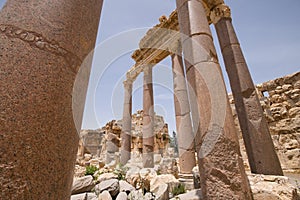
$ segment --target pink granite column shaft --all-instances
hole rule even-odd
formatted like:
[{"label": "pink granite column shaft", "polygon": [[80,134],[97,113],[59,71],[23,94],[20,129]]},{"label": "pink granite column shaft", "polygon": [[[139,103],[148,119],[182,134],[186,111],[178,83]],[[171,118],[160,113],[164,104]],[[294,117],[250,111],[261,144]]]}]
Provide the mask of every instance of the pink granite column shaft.
[{"label": "pink granite column shaft", "polygon": [[153,93],[152,72],[152,66],[145,66],[144,71],[143,95],[143,166],[146,168],[150,168],[154,167],[154,153],[153,155],[154,147],[154,102]]},{"label": "pink granite column shaft", "polygon": [[185,174],[191,174],[193,168],[196,164],[195,155],[195,147],[194,136],[192,127],[192,123],[190,113],[190,106],[188,96],[185,76],[184,71],[182,56],[181,57],[181,50],[180,53],[171,55],[172,61],[173,78],[174,90],[174,101],[176,120],[176,125],[178,142],[179,156],[179,161],[180,173]]},{"label": "pink granite column shaft", "polygon": [[[102,0],[81,1],[77,0],[39,0],[9,0],[0,12],[0,106],[0,199],[38,199],[69,200],[70,196],[79,138],[75,126],[72,107],[73,86],[77,72],[86,56],[94,49],[102,4]],[[82,118],[82,110],[85,99],[86,86],[88,82],[89,73],[80,78],[82,88],[80,101],[76,100],[80,108],[74,113],[80,129]],[[83,67],[89,72],[91,59],[87,59]]]},{"label": "pink granite column shaft", "polygon": [[[203,199],[248,199],[252,199],[249,183],[244,170],[243,161],[240,152],[238,140],[224,82],[218,61],[211,33],[204,8],[201,2],[194,0],[177,0],[178,17],[182,38],[183,51],[186,64],[186,70],[187,78],[193,90],[188,92],[193,93],[196,99],[192,99],[192,111],[194,128],[197,128],[196,119],[200,119],[200,125],[196,131],[197,136],[196,145],[198,156],[199,167],[201,178],[201,188]],[[189,96],[193,98],[193,94]]]},{"label": "pink granite column shaft", "polygon": [[[264,116],[262,108],[260,103],[249,71],[233,26],[231,20],[230,16],[225,17],[219,16],[222,18],[215,22],[216,31],[218,36],[225,65],[229,78],[238,117],[244,140],[250,166],[252,173],[275,175],[283,175],[282,169],[271,138],[267,122]],[[229,8],[224,4],[217,7],[221,12],[217,12],[222,14],[222,10],[224,11],[230,12]]]},{"label": "pink granite column shaft", "polygon": [[122,127],[121,144],[121,157],[120,161],[122,165],[125,165],[130,158],[131,154],[131,131],[132,121],[131,117],[132,113],[132,81],[128,80],[124,81],[124,97],[123,116],[122,123],[123,123]]}]

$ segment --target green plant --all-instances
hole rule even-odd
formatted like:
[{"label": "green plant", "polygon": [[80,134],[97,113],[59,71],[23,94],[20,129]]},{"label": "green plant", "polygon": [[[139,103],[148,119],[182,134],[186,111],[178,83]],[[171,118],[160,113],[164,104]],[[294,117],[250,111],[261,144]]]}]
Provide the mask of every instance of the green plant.
[{"label": "green plant", "polygon": [[125,177],[128,170],[128,168],[120,164],[119,165],[118,164],[113,172],[113,173],[117,175],[117,179],[120,180],[125,180]]},{"label": "green plant", "polygon": [[92,175],[93,177],[94,173],[99,169],[95,166],[86,166],[86,170],[85,175]]},{"label": "green plant", "polygon": [[183,184],[179,184],[177,187],[173,188],[172,192],[173,196],[178,196],[176,195],[182,194],[186,192],[185,187]]}]

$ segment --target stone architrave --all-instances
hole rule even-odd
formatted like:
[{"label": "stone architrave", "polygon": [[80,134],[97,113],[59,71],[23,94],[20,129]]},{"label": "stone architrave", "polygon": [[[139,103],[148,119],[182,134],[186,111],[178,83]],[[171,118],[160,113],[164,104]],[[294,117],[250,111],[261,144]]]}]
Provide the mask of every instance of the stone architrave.
[{"label": "stone architrave", "polygon": [[174,90],[174,101],[176,120],[177,137],[178,143],[179,155],[179,159],[180,173],[185,174],[192,174],[192,169],[196,166],[195,151],[195,144],[194,139],[195,137],[193,133],[192,124],[190,113],[190,107],[184,71],[183,62],[181,54],[181,48],[174,52],[171,56],[172,62],[173,78]]},{"label": "stone architrave", "polygon": [[181,39],[186,66],[187,79],[191,85],[191,89],[189,89],[190,97],[196,99],[191,99],[192,109],[193,123],[196,133],[196,147],[198,155],[198,161],[201,178],[201,189],[204,199],[252,199],[249,183],[244,169],[243,162],[240,152],[238,139],[231,111],[225,86],[209,26],[204,8],[201,2],[194,0],[177,0],[178,19],[182,35]]},{"label": "stone architrave", "polygon": [[88,83],[91,60],[85,60],[86,56],[94,49],[102,4],[102,0],[93,0],[83,2],[79,0],[56,0],[52,1],[46,0],[29,0],[25,1],[17,0],[8,0],[0,13],[0,91],[1,95],[0,102],[0,177],[0,199],[58,199],[65,200],[70,199],[73,175],[79,138],[74,121],[73,114],[77,116],[78,127],[80,128],[82,119],[82,108],[72,114],[72,104],[73,86],[79,67],[86,69],[79,85],[82,92],[77,103],[80,108],[84,107],[86,87]]},{"label": "stone architrave", "polygon": [[143,135],[143,167],[147,168],[151,168],[154,167],[154,153],[153,155],[154,147],[154,103],[153,92],[152,71],[152,67],[153,66],[149,65],[144,67],[144,73],[143,94],[143,127],[142,131]]},{"label": "stone architrave", "polygon": [[122,123],[123,123],[122,127],[121,140],[121,157],[120,161],[122,165],[125,165],[130,158],[131,154],[131,131],[132,121],[131,117],[132,113],[132,82],[131,80],[128,80],[124,81],[124,97],[123,116]]},{"label": "stone architrave", "polygon": [[279,159],[276,153],[267,122],[264,116],[262,108],[257,95],[256,90],[249,71],[233,26],[231,20],[230,8],[224,4],[219,4],[211,13],[211,19],[215,25],[226,69],[228,74],[233,95],[235,102],[236,109],[247,153],[250,167],[252,173],[271,175],[283,175]]}]

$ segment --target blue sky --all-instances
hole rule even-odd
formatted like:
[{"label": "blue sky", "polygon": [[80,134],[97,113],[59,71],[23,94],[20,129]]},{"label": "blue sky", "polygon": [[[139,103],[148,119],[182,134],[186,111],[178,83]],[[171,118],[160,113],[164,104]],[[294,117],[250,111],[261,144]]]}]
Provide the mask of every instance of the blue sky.
[{"label": "blue sky", "polygon": [[[119,119],[122,117],[123,103],[123,90],[122,83],[125,73],[134,63],[131,58],[131,54],[137,46],[139,40],[143,35],[147,29],[158,23],[158,18],[162,15],[169,15],[175,8],[175,0],[129,0],[125,1],[115,0],[105,0],[103,6],[98,34],[97,43],[84,116],[83,124],[83,128],[88,128],[95,129],[103,126],[104,124],[112,119]],[[300,63],[299,59],[300,55],[300,11],[300,0],[257,0],[253,1],[245,0],[227,0],[226,3],[231,7],[233,22],[236,31],[249,67],[253,79],[256,84],[298,71],[300,71]],[[163,115],[168,123],[170,132],[175,129],[175,125],[172,90],[172,76],[170,68],[170,58],[168,58],[154,68],[154,79],[155,111],[159,114]],[[133,113],[138,109],[142,109],[142,76],[141,74],[134,85],[133,106]],[[217,38],[212,27],[215,42],[222,68],[224,69],[222,59],[217,41]],[[227,82],[227,73],[223,71],[226,82]],[[0,0],[0,7],[6,1]],[[230,90],[229,85],[227,84],[229,92]]]}]

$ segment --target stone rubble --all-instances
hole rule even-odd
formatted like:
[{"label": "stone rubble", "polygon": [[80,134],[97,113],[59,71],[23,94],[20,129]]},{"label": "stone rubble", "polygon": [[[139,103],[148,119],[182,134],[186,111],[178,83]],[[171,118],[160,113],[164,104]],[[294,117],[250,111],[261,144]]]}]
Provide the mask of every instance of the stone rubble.
[{"label": "stone rubble", "polygon": [[[174,152],[174,149],[169,148],[169,138],[162,135],[168,134],[167,126],[162,117],[156,115],[156,131],[159,128],[164,131],[157,133],[155,145],[154,164],[154,168],[143,168],[142,151],[142,121],[143,112],[139,111],[132,116],[133,121],[132,126],[133,137],[131,159],[123,166],[118,165],[119,160],[120,135],[122,126],[120,121],[111,121],[104,128],[93,131],[89,130],[82,130],[82,137],[87,147],[79,146],[79,150],[77,162],[75,168],[73,188],[71,200],[92,199],[90,200],[101,199],[109,200],[114,199],[121,200],[125,199],[138,200],[142,199],[146,200],[157,199],[163,200],[170,199],[183,199],[196,200],[201,199],[200,177],[198,166],[194,167],[191,174],[179,174],[180,169],[178,165],[178,159]],[[300,106],[299,102],[300,80],[300,72],[294,74],[258,85],[257,90],[263,108],[269,124],[274,144],[283,168],[288,176],[275,176],[256,174],[251,174],[250,172],[244,145],[242,140],[240,140],[240,147],[254,199],[254,200],[269,199],[287,200],[288,199],[299,200],[300,142]],[[193,189],[185,186],[186,190],[185,194],[180,194],[174,197],[172,191],[183,183],[181,179],[190,176],[194,180]],[[94,166],[98,168],[93,176],[85,176],[86,170],[86,166]],[[233,100],[234,99],[230,98],[231,107],[233,112],[237,128],[239,128]]]}]

